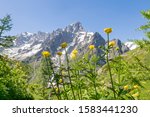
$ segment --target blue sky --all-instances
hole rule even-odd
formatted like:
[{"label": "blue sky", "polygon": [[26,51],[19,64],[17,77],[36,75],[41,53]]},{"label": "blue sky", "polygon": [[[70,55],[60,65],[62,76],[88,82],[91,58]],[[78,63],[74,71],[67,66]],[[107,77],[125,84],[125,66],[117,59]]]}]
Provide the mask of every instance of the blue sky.
[{"label": "blue sky", "polygon": [[12,19],[13,27],[10,33],[8,34],[14,35],[18,34],[22,32],[39,32],[37,31],[51,32],[56,29],[58,28],[62,28],[68,25],[77,21],[80,21],[85,28],[86,31],[97,32],[99,32],[104,38],[106,37],[103,31],[103,28],[107,27],[111,27],[113,28],[113,32],[111,36],[111,38],[118,38],[124,41],[131,39],[143,38],[143,36],[144,36],[142,32],[136,30],[139,26],[146,23],[146,20],[141,16],[140,11],[150,9],[150,0],[0,0],[0,18],[4,17],[7,14],[11,14]]}]

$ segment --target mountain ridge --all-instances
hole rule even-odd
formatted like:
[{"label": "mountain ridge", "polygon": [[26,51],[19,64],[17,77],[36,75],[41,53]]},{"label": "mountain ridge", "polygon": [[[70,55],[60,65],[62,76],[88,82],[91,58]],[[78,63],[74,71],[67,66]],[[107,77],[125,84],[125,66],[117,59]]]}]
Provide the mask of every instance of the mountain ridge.
[{"label": "mountain ridge", "polygon": [[[61,43],[66,42],[68,43],[68,47],[66,49],[68,54],[70,54],[71,53],[73,49],[78,49],[80,53],[85,52],[86,52],[88,46],[92,44],[94,44],[98,49],[98,46],[105,46],[106,43],[104,38],[97,32],[87,32],[79,21],[74,23],[69,25],[64,28],[59,28],[55,30],[50,33],[42,32],[40,31],[36,33],[24,32],[18,35],[17,36],[16,40],[14,40],[14,44],[13,47],[6,49],[3,52],[3,54],[7,54],[11,58],[23,61],[32,61],[33,56],[37,59],[39,60],[41,57],[41,52],[45,50],[50,51],[52,55],[52,56],[57,58],[56,53],[57,51],[61,51],[60,47],[59,47]],[[132,44],[121,45],[121,41],[116,39],[112,39],[116,41],[118,47],[120,48],[122,54],[123,53],[127,51],[131,49],[129,49],[130,46],[134,46],[133,42]],[[97,54],[101,54],[102,52],[99,48]],[[65,59],[64,57],[61,58]],[[65,53],[63,52],[62,52],[63,54]]]}]

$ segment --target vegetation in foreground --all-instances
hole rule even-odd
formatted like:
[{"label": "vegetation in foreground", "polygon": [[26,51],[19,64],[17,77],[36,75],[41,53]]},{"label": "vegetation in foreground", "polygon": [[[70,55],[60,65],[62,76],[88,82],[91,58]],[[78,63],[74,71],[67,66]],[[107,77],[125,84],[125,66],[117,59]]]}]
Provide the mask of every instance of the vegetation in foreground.
[{"label": "vegetation in foreground", "polygon": [[[130,51],[123,55],[113,56],[113,59],[109,59],[109,51],[114,50],[119,51],[119,48],[115,48],[115,42],[109,40],[112,29],[108,28],[104,29],[107,37],[107,45],[104,47],[100,47],[104,52],[103,56],[97,56],[93,53],[96,49],[94,45],[89,45],[89,49],[87,53],[81,57],[76,49],[72,51],[71,57],[69,56],[66,50],[67,44],[65,42],[61,44],[61,48],[65,50],[66,63],[62,63],[61,59],[62,53],[61,51],[57,52],[59,59],[59,66],[55,66],[51,58],[51,53],[48,51],[43,51],[42,67],[42,72],[39,84],[30,82],[29,71],[30,67],[26,66],[19,62],[11,60],[6,57],[0,56],[0,92],[0,99],[41,99],[76,100],[88,100],[92,99],[96,100],[103,99],[127,100],[142,99],[150,99],[150,86],[149,88],[150,80],[150,59],[149,61],[150,53],[150,31],[149,33],[150,25],[148,21],[148,24],[141,26],[140,29],[145,31],[147,39],[135,41],[140,46],[136,50]],[[146,11],[142,11],[142,14],[149,22],[150,18],[150,10]],[[106,63],[103,67],[97,62],[102,59],[105,59]]]}]

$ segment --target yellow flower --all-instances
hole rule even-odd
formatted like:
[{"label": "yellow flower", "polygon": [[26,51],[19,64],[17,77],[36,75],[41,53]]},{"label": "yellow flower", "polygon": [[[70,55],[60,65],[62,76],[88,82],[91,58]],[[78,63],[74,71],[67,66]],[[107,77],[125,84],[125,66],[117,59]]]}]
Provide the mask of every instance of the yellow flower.
[{"label": "yellow flower", "polygon": [[70,57],[72,58],[70,59],[76,59],[78,52],[75,48],[71,53]]},{"label": "yellow flower", "polygon": [[90,45],[89,48],[91,50],[92,50],[96,47],[94,45]]},{"label": "yellow flower", "polygon": [[114,42],[116,41],[111,41],[110,43],[109,41],[109,46],[114,47],[116,43]]},{"label": "yellow flower", "polygon": [[76,59],[77,55],[73,53],[71,53],[71,57],[70,55],[71,59]]},{"label": "yellow flower", "polygon": [[65,71],[62,71],[62,74],[63,76],[67,74],[66,73]]},{"label": "yellow flower", "polygon": [[117,47],[116,50],[119,50],[119,47]]},{"label": "yellow flower", "polygon": [[132,95],[134,98],[140,97],[139,96],[139,92],[136,93]]},{"label": "yellow flower", "polygon": [[59,83],[62,83],[64,81],[61,79],[59,79]]},{"label": "yellow flower", "polygon": [[72,54],[78,54],[78,50],[74,49],[72,52]]},{"label": "yellow flower", "polygon": [[136,89],[140,86],[137,85],[134,85],[133,88]]},{"label": "yellow flower", "polygon": [[56,87],[55,90],[57,94],[59,90],[59,89]]},{"label": "yellow flower", "polygon": [[57,55],[60,56],[62,55],[62,52],[57,52]]},{"label": "yellow flower", "polygon": [[124,90],[128,90],[129,86],[128,88],[128,85],[127,85],[123,87]]},{"label": "yellow flower", "polygon": [[112,28],[106,28],[105,27],[104,32],[108,34],[112,32]]},{"label": "yellow flower", "polygon": [[51,55],[50,52],[46,51],[43,51],[42,54],[44,57],[49,57]]},{"label": "yellow flower", "polygon": [[68,44],[65,42],[64,41],[61,45],[60,44],[61,48],[66,48]]}]

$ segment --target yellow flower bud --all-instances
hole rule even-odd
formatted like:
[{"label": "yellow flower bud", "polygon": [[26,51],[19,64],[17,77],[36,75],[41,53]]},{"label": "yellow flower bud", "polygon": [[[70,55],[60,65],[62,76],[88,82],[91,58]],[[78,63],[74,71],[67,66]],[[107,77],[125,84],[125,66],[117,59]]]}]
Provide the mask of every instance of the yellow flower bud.
[{"label": "yellow flower bud", "polygon": [[96,47],[93,45],[89,45],[89,49],[92,50]]},{"label": "yellow flower bud", "polygon": [[116,43],[114,42],[116,41],[111,41],[110,43],[109,41],[109,46],[114,47]]},{"label": "yellow flower bud", "polygon": [[55,88],[56,93],[58,93],[59,89],[57,88]]},{"label": "yellow flower bud", "polygon": [[128,85],[127,85],[123,87],[124,90],[128,90],[129,86],[128,88]]},{"label": "yellow flower bud", "polygon": [[117,47],[116,49],[118,52],[119,48],[119,47]]},{"label": "yellow flower bud", "polygon": [[71,53],[70,57],[72,58],[70,59],[76,59],[77,55],[72,53]]},{"label": "yellow flower bud", "polygon": [[132,95],[134,98],[140,97],[139,96],[139,92],[136,93]]},{"label": "yellow flower bud", "polygon": [[57,52],[57,55],[60,56],[62,55],[62,52]]},{"label": "yellow flower bud", "polygon": [[72,52],[72,54],[78,54],[78,50],[74,49]]},{"label": "yellow flower bud", "polygon": [[59,83],[62,83],[64,81],[61,79],[59,79]]},{"label": "yellow flower bud", "polygon": [[112,32],[112,28],[106,28],[105,27],[104,32],[108,34]]},{"label": "yellow flower bud", "polygon": [[51,55],[50,52],[46,51],[43,51],[42,54],[44,57],[49,57]]},{"label": "yellow flower bud", "polygon": [[62,75],[66,75],[66,72],[64,71],[62,71]]},{"label": "yellow flower bud", "polygon": [[60,44],[61,48],[66,48],[68,44],[65,42],[64,41],[61,45]]},{"label": "yellow flower bud", "polygon": [[133,88],[136,89],[140,86],[137,85],[134,85]]}]

